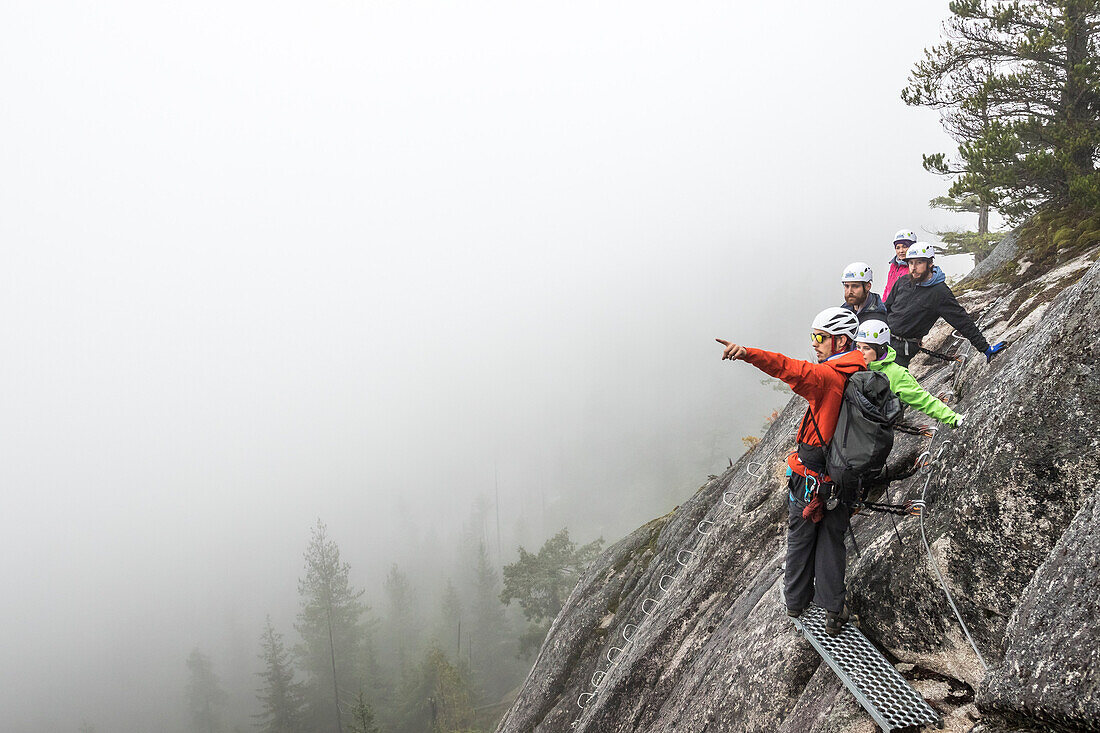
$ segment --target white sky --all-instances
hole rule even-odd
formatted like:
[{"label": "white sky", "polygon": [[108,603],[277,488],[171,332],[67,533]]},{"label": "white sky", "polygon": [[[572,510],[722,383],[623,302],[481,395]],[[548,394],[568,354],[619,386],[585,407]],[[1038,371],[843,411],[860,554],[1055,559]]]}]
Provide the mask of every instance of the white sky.
[{"label": "white sky", "polygon": [[[841,301],[837,279],[845,263],[866,259],[883,273],[895,229],[971,225],[925,205],[947,185],[920,169],[920,153],[951,149],[932,112],[906,108],[898,98],[909,68],[938,35],[946,3],[796,2],[776,6],[726,2],[7,2],[0,5],[0,340],[0,566],[7,589],[0,606],[0,707],[13,730],[75,729],[82,715],[101,725],[170,729],[178,699],[184,658],[197,643],[219,660],[253,655],[252,648],[225,649],[226,639],[257,639],[265,611],[288,633],[300,560],[312,523],[321,516],[364,578],[402,558],[404,530],[459,522],[500,470],[506,515],[529,509],[533,484],[557,501],[555,520],[613,538],[667,507],[606,484],[669,440],[665,462],[677,466],[677,451],[728,429],[732,456],[774,404],[751,367],[720,363],[716,335],[805,357],[807,324],[818,309]],[[589,512],[576,501],[587,482],[625,501],[619,514]]]}]

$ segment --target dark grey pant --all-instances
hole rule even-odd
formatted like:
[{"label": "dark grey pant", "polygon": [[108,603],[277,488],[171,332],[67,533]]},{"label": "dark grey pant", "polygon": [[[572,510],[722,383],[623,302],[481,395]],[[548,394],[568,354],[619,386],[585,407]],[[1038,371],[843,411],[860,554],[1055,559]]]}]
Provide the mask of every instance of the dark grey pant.
[{"label": "dark grey pant", "polygon": [[793,476],[789,487],[793,497],[788,499],[788,533],[784,583],[786,606],[795,609],[804,609],[812,602],[829,611],[840,612],[844,606],[845,590],[846,551],[844,542],[850,518],[848,508],[842,505],[831,511],[826,511],[822,522],[816,523],[802,518],[802,511],[808,505],[803,499],[803,485],[801,476]]}]

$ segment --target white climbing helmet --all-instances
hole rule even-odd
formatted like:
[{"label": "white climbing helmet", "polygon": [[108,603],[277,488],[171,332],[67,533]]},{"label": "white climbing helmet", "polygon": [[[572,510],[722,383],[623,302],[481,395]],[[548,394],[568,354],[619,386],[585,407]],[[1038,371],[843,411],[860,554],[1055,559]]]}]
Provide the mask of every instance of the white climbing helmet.
[{"label": "white climbing helmet", "polygon": [[859,324],[856,315],[850,309],[839,307],[830,307],[819,313],[812,322],[812,329],[824,331],[833,335],[844,335],[854,338],[858,329]]},{"label": "white climbing helmet", "polygon": [[931,260],[935,257],[935,250],[933,245],[925,242],[916,242],[909,247],[906,253],[906,260],[917,258],[923,258]]},{"label": "white climbing helmet", "polygon": [[873,280],[873,271],[869,264],[861,262],[855,262],[848,265],[845,269],[842,278],[842,283],[851,283],[855,282],[866,283],[871,283]]},{"label": "white climbing helmet", "polygon": [[880,320],[867,320],[859,326],[855,339],[859,343],[866,343],[880,345],[885,345],[890,343],[890,330],[888,324]]},{"label": "white climbing helmet", "polygon": [[914,243],[916,239],[914,232],[911,230],[900,230],[895,234],[894,243],[905,242]]}]

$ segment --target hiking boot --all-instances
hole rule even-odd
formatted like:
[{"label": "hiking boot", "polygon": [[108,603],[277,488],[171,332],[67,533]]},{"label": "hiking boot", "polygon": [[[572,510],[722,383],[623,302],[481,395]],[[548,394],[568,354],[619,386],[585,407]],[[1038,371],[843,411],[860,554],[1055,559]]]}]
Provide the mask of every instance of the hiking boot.
[{"label": "hiking boot", "polygon": [[849,607],[845,604],[841,612],[827,611],[826,618],[825,630],[828,635],[835,637],[842,633],[844,625],[848,622],[850,615]]},{"label": "hiking boot", "polygon": [[791,607],[787,607],[786,610],[789,617],[793,618],[797,618],[801,616],[805,612],[806,608],[796,609]]}]

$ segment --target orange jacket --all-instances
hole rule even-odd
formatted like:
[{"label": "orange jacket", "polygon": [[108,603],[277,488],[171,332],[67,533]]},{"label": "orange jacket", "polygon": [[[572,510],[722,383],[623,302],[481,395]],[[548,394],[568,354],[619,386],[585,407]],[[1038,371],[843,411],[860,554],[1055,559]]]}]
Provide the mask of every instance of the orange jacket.
[{"label": "orange jacket", "polygon": [[[818,428],[827,443],[831,439],[837,423],[844,390],[848,375],[866,368],[864,357],[858,349],[834,356],[822,363],[815,363],[790,358],[778,353],[748,348],[743,359],[769,375],[780,379],[789,385],[795,393],[803,397],[808,401]],[[822,445],[812,422],[804,416],[797,435],[797,441],[809,445]],[[788,458],[788,464],[794,472],[806,476],[806,469],[798,458],[797,453],[792,453]]]}]

